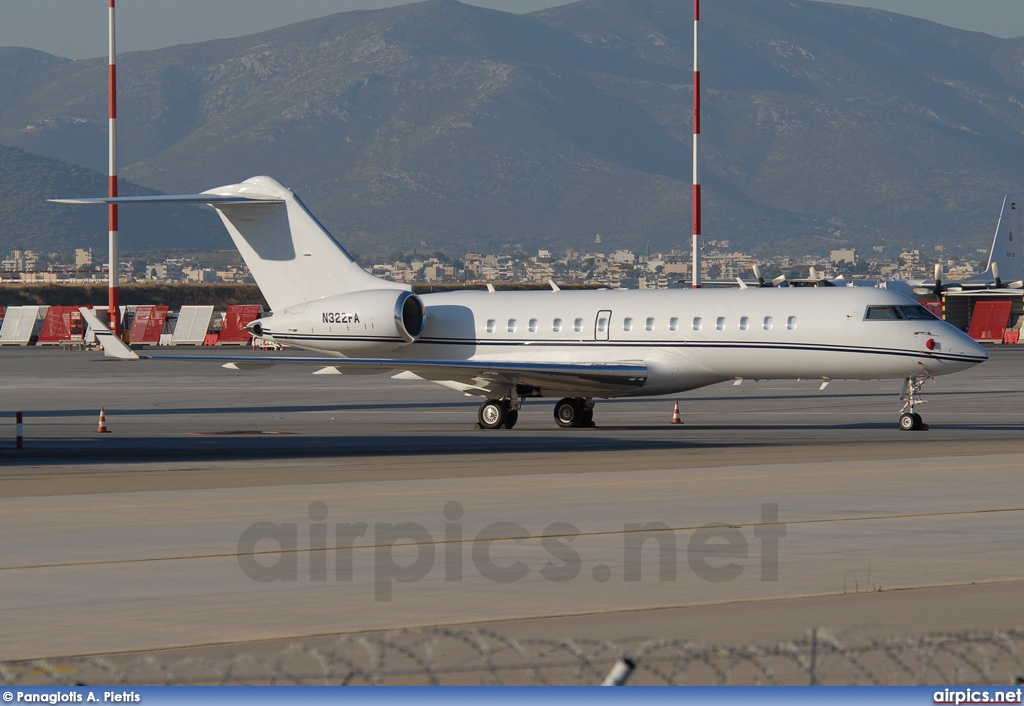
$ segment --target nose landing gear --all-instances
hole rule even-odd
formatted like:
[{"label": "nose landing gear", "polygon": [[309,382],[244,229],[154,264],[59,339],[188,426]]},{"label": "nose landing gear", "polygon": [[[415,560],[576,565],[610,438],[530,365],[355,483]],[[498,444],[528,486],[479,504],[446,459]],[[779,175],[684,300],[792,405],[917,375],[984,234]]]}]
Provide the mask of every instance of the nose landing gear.
[{"label": "nose landing gear", "polygon": [[905,402],[900,412],[899,428],[904,431],[928,430],[928,425],[924,423],[920,414],[915,411],[916,405],[926,402],[920,397],[924,379],[921,375],[916,377],[908,377],[905,382],[905,386],[900,398]]}]

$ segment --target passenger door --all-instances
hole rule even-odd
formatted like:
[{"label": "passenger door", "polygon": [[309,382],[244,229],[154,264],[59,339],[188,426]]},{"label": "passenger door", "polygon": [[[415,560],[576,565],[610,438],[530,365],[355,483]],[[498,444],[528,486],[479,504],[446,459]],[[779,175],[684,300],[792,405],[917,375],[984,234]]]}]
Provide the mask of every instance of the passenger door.
[{"label": "passenger door", "polygon": [[608,341],[611,322],[611,310],[602,310],[597,313],[595,324],[594,341]]}]

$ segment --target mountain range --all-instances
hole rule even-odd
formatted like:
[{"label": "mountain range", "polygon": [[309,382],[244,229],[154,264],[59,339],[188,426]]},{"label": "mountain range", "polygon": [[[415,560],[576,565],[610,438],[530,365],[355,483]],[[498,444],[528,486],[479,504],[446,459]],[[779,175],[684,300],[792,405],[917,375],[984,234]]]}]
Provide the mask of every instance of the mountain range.
[{"label": "mountain range", "polygon": [[[459,254],[471,250],[591,248],[598,233],[604,249],[688,249],[690,241],[693,5],[679,0],[587,0],[520,16],[444,0],[428,0],[381,10],[347,12],[246,36],[118,56],[118,147],[121,178],[150,189],[188,193],[266,173],[291,187],[345,246],[365,254],[417,248]],[[803,0],[715,0],[702,5],[700,40],[702,91],[701,141],[704,237],[757,253],[827,253],[830,248],[885,246],[885,254],[943,243],[948,251],[970,253],[988,245],[1003,193],[1014,193],[1024,176],[1024,39],[1000,39],[877,10]],[[104,193],[106,161],[106,58],[72,61],[29,49],[3,48],[0,52],[0,139],[1,179],[0,250],[15,237],[23,247],[56,240],[105,248],[105,213],[89,214],[101,224],[96,234],[78,230],[79,209],[43,203],[47,197]],[[215,218],[196,209],[175,217],[148,208],[139,217],[123,209],[123,249],[228,244]],[[32,158],[40,176],[22,186],[17,165]],[[29,189],[40,210],[2,204]],[[82,180],[60,182],[49,170]],[[93,185],[81,168],[97,172]]]},{"label": "mountain range", "polygon": [[[80,207],[48,203],[45,199],[59,196],[106,195],[108,178],[96,171],[0,144],[0,253],[4,258],[12,249],[31,250],[45,254],[55,252],[70,253],[79,248],[94,250],[94,263],[108,261],[108,213],[106,208],[98,206]],[[160,251],[199,249],[207,251],[233,248],[231,241],[214,213],[207,208],[155,206],[119,209],[119,247],[121,252]],[[153,195],[161,192],[120,181],[119,194],[127,196]]]}]

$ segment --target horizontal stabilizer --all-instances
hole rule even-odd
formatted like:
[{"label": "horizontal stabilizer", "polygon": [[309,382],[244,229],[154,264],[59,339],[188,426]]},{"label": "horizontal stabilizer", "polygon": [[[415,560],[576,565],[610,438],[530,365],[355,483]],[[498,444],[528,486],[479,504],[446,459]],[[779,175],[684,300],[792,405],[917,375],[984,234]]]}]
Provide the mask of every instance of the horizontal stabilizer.
[{"label": "horizontal stabilizer", "polygon": [[189,194],[185,195],[164,195],[140,196],[49,199],[50,202],[76,205],[89,204],[204,204],[212,205],[229,204],[250,204],[283,203],[283,199],[268,197],[257,197],[241,195]]}]

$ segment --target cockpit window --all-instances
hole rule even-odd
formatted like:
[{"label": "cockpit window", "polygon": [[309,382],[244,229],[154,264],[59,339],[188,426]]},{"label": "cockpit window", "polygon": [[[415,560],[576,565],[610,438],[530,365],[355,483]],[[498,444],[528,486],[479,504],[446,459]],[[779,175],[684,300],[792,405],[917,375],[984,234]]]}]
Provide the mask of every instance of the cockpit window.
[{"label": "cockpit window", "polygon": [[865,320],[899,320],[901,317],[896,306],[869,306],[865,316]]},{"label": "cockpit window", "polygon": [[912,320],[932,320],[938,318],[929,310],[925,307],[920,305],[910,305],[906,306],[900,306],[899,309],[905,319]]},{"label": "cockpit window", "polygon": [[901,306],[887,305],[882,306],[869,306],[866,311],[865,320],[932,320],[938,318],[926,308],[920,305],[905,305]]}]

